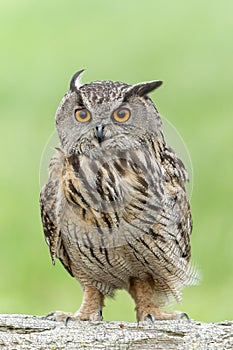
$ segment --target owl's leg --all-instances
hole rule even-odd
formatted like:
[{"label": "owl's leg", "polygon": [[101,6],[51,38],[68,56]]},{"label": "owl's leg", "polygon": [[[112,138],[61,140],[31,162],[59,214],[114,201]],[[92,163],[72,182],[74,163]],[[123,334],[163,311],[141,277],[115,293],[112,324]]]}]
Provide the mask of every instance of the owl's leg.
[{"label": "owl's leg", "polygon": [[100,291],[95,288],[91,286],[85,286],[84,289],[84,293],[82,303],[80,307],[76,313],[74,314],[74,318],[80,320],[102,320],[102,309],[104,305],[104,296]]},{"label": "owl's leg", "polygon": [[178,311],[165,312],[160,310],[161,309],[154,305],[153,298],[154,282],[149,279],[144,281],[134,278],[130,280],[130,285],[129,292],[134,300],[137,307],[135,307],[137,320],[138,322],[148,320],[166,320],[179,319],[185,317],[189,318],[185,313]]},{"label": "owl's leg", "polygon": [[66,323],[69,320],[81,320],[102,321],[102,309],[104,305],[104,295],[95,288],[91,286],[84,286],[84,293],[82,303],[80,307],[74,314],[69,312],[57,311],[49,313],[45,318],[57,321],[62,321]]}]

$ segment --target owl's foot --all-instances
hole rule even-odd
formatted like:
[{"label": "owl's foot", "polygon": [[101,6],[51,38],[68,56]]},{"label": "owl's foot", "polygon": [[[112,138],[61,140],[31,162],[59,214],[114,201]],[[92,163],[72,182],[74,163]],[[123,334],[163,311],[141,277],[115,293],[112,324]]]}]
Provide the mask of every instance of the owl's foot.
[{"label": "owl's foot", "polygon": [[44,319],[49,319],[47,320],[62,322],[66,322],[67,319],[72,318],[74,314],[70,312],[56,311],[52,312],[51,312],[44,317]]},{"label": "owl's foot", "polygon": [[95,288],[91,286],[85,286],[84,289],[84,293],[82,302],[81,306],[77,312],[75,313],[73,318],[76,320],[86,320],[97,321],[101,321],[103,320],[102,315],[102,309],[104,305],[104,296],[100,291]]},{"label": "owl's foot", "polygon": [[165,312],[160,310],[160,308],[156,307],[153,302],[154,290],[154,283],[152,279],[149,279],[144,281],[134,278],[130,280],[130,286],[129,291],[135,302],[136,306],[135,310],[136,310],[137,321],[139,322],[147,320],[153,322],[156,320],[170,320],[186,318],[189,322],[189,317],[186,313],[179,311],[175,311]]},{"label": "owl's foot", "polygon": [[46,319],[54,321],[63,322],[67,325],[68,322],[71,321],[82,321],[86,320],[95,321],[102,321],[103,319],[102,314],[102,310],[100,310],[94,314],[89,314],[81,312],[79,312],[79,310],[75,313],[59,311],[51,312],[43,318]]},{"label": "owl's foot", "polygon": [[103,321],[102,312],[102,310],[98,310],[97,312],[92,313],[82,312],[84,311],[79,309],[74,315],[74,316],[69,319],[74,320],[81,320],[81,321],[85,320],[96,321]]},{"label": "owl's foot", "polygon": [[177,311],[172,311],[168,312],[162,311],[158,308],[153,305],[150,305],[143,309],[137,309],[137,318],[138,322],[143,321],[149,321],[153,323],[156,320],[171,320],[182,319],[184,318],[190,322],[190,318],[189,317],[185,312]]},{"label": "owl's foot", "polygon": [[81,307],[74,313],[58,311],[52,312],[48,314],[45,318],[51,320],[64,322],[67,324],[68,320],[80,321],[84,321],[88,320],[93,321],[103,321],[102,313],[102,309],[104,305],[104,297],[102,293],[101,293],[95,288],[91,286],[84,286],[84,293]]}]

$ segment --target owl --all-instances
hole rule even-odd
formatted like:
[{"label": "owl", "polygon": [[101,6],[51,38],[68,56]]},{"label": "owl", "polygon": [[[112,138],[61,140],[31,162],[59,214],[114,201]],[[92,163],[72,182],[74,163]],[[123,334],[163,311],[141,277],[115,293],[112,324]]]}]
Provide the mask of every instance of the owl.
[{"label": "owl", "polygon": [[69,273],[79,281],[83,289],[83,298],[81,306],[74,314],[58,311],[50,314],[57,320],[64,320],[71,317],[76,320],[102,320],[102,312],[105,296],[113,297],[115,290],[124,289],[134,298],[137,321],[152,320],[166,320],[180,318],[187,315],[180,311],[164,311],[163,307],[173,299],[181,301],[181,288],[196,283],[196,273],[190,266],[190,237],[192,229],[192,219],[185,187],[188,176],[182,161],[166,143],[164,138],[161,119],[156,108],[148,94],[160,86],[163,81],[151,81],[130,85],[122,82],[106,81],[96,81],[82,85],[80,81],[83,69],[74,75],[70,83],[70,89],[63,98],[56,112],[56,126],[61,145],[56,149],[49,166],[49,180],[41,190],[40,199],[41,216],[46,240],[49,247],[53,265],[57,257]]}]

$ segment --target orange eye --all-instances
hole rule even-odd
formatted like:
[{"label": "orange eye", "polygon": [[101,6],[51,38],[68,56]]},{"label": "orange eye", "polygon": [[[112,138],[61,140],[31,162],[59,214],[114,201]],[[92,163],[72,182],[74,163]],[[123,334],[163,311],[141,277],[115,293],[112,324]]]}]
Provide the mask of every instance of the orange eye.
[{"label": "orange eye", "polygon": [[75,117],[78,122],[84,123],[90,121],[91,117],[91,113],[88,110],[84,109],[76,109],[75,112]]},{"label": "orange eye", "polygon": [[131,114],[129,109],[125,108],[120,108],[118,109],[113,112],[113,116],[114,120],[120,123],[125,122],[129,119]]}]

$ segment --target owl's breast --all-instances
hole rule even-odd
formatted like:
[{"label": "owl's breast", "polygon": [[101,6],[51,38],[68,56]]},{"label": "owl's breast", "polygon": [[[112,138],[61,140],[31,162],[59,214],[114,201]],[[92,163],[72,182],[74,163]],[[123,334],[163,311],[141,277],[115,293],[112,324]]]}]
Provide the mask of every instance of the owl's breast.
[{"label": "owl's breast", "polygon": [[[66,199],[63,203],[63,217],[67,217],[68,224],[74,227],[69,230],[79,232],[83,236],[87,235],[92,242],[94,236],[101,237],[101,241],[104,246],[111,244],[117,244],[115,239],[120,237],[119,244],[122,244],[122,233],[129,232],[132,227],[144,228],[154,222],[148,219],[148,213],[161,208],[162,187],[160,182],[161,170],[156,162],[154,162],[148,153],[137,150],[116,155],[106,160],[104,157],[100,159],[94,160],[84,156],[80,157],[73,155],[66,159],[63,171],[62,190]],[[113,236],[115,242],[111,241]]]},{"label": "owl's breast", "polygon": [[147,199],[152,189],[156,188],[158,195],[162,191],[161,186],[163,182],[161,169],[159,165],[148,152],[140,150],[131,151],[127,152],[120,152],[107,157],[103,156],[102,158],[94,159],[84,156],[72,155],[66,158],[63,170],[62,185],[64,194],[69,202],[80,206],[86,209],[87,208],[98,211],[109,211],[113,207],[122,211],[134,197],[143,201]]}]

